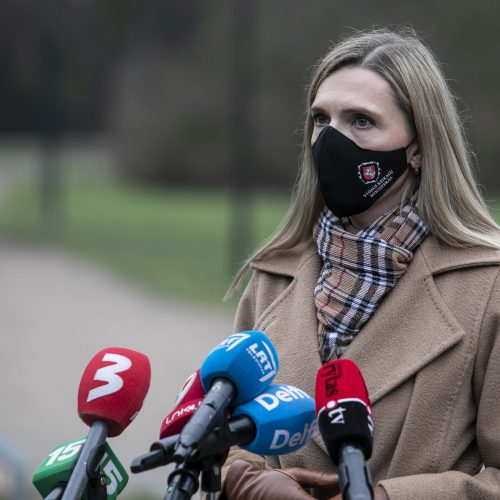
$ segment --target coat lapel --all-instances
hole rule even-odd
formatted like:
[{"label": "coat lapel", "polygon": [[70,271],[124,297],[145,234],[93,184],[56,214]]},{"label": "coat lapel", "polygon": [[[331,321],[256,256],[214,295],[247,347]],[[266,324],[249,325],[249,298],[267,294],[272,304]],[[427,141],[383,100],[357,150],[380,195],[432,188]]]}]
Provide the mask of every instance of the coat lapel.
[{"label": "coat lapel", "polygon": [[[403,383],[422,368],[461,340],[466,335],[446,306],[434,282],[431,268],[427,263],[422,249],[427,241],[416,252],[408,270],[382,302],[376,312],[351,344],[345,356],[355,362],[364,376],[372,405]],[[256,328],[264,327],[266,332],[280,347],[280,368],[277,381],[283,380],[304,390],[314,397],[316,374],[321,365],[318,349],[316,309],[314,303],[313,292],[321,267],[321,261],[314,251],[309,250],[304,253],[299,266],[295,268],[294,278],[289,287],[271,304],[258,321]],[[312,439],[326,452],[321,436],[317,432]],[[271,266],[264,270],[273,272]]]},{"label": "coat lapel", "polygon": [[465,333],[447,307],[440,295],[428,266],[421,251],[417,251],[411,264],[405,274],[382,302],[377,311],[350,346],[345,356],[356,363],[365,377],[372,405],[416,373],[426,365],[464,338]]},{"label": "coat lapel", "polygon": [[257,322],[255,328],[263,330],[276,344],[279,350],[279,371],[275,382],[284,381],[288,384],[296,386],[314,397],[316,373],[321,366],[317,336],[317,320],[313,292],[321,267],[321,262],[315,251],[308,249],[305,253],[301,263],[296,270],[296,275],[286,290],[270,305]]}]

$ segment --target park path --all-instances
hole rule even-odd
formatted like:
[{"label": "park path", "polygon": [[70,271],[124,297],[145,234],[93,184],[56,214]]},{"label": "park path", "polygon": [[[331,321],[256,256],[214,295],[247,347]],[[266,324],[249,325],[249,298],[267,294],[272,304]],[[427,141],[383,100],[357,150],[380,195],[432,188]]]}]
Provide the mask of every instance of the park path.
[{"label": "park path", "polygon": [[[44,246],[35,247],[0,240],[0,402],[0,441],[17,450],[26,465],[26,490],[22,499],[38,498],[30,484],[32,473],[42,460],[57,444],[85,435],[88,429],[79,419],[76,412],[77,391],[80,378],[87,363],[100,350],[111,345],[135,349],[149,356],[152,369],[151,387],[140,414],[123,434],[110,440],[110,444],[122,463],[128,468],[132,458],[148,450],[151,442],[157,438],[162,418],[172,409],[175,396],[183,381],[201,362],[214,345],[231,333],[232,314],[225,310],[207,307],[198,307],[152,296],[106,271],[63,252]],[[131,476],[127,488],[119,498],[134,500],[140,498],[140,492],[149,492],[148,498],[163,498],[166,475],[165,468]],[[12,476],[0,461],[0,498],[4,498]]]}]

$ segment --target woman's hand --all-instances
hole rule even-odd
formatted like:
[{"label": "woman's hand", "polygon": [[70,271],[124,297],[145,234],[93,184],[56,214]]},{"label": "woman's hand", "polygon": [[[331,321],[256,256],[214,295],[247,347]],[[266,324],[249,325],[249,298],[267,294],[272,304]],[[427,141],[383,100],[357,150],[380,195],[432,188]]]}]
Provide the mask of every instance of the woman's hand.
[{"label": "woman's hand", "polygon": [[301,468],[273,469],[266,468],[265,463],[260,461],[247,461],[238,459],[232,463],[226,475],[224,490],[227,500],[309,500],[314,498],[306,492],[305,488],[333,488],[338,490],[338,475],[334,473],[329,473],[309,470]]}]

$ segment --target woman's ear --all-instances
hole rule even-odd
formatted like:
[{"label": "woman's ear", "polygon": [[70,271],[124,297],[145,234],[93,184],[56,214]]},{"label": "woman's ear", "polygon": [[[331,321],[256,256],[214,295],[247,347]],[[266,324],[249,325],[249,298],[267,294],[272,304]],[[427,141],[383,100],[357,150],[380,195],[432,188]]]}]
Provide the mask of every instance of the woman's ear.
[{"label": "woman's ear", "polygon": [[410,168],[413,172],[415,176],[416,176],[420,175],[421,163],[421,155],[417,153],[413,154],[410,160],[409,165],[410,163]]}]

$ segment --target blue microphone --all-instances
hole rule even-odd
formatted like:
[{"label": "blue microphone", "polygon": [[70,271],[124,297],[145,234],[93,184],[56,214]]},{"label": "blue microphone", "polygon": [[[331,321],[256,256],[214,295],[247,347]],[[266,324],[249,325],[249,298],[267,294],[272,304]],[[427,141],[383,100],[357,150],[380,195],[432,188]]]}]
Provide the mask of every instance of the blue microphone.
[{"label": "blue microphone", "polygon": [[[293,452],[305,445],[312,436],[316,428],[315,401],[303,391],[290,385],[276,384],[268,387],[264,392],[252,400],[239,406],[233,411],[233,416],[227,421],[227,431],[221,431],[217,428],[210,432],[203,444],[189,462],[201,461],[222,454],[232,446],[237,445],[251,452],[261,455],[275,455]],[[169,436],[153,443],[150,448],[150,452],[142,455],[133,460],[131,467],[132,472],[138,473],[174,462],[174,453],[177,437]]]},{"label": "blue microphone", "polygon": [[254,331],[245,331],[230,336],[211,351],[200,368],[200,375],[202,383],[207,393],[200,406],[182,430],[179,436],[174,456],[176,463],[182,463],[195,455],[211,431],[218,425],[227,407],[238,405],[255,397],[264,391],[272,382],[278,370],[278,356],[272,343],[262,332]]},{"label": "blue microphone", "polygon": [[273,384],[262,393],[253,399],[237,407],[232,413],[233,418],[243,415],[249,416],[255,426],[256,432],[252,441],[239,446],[246,450],[261,455],[279,455],[294,452],[306,444],[312,436],[316,428],[315,401],[307,393],[293,386],[280,384]]}]

